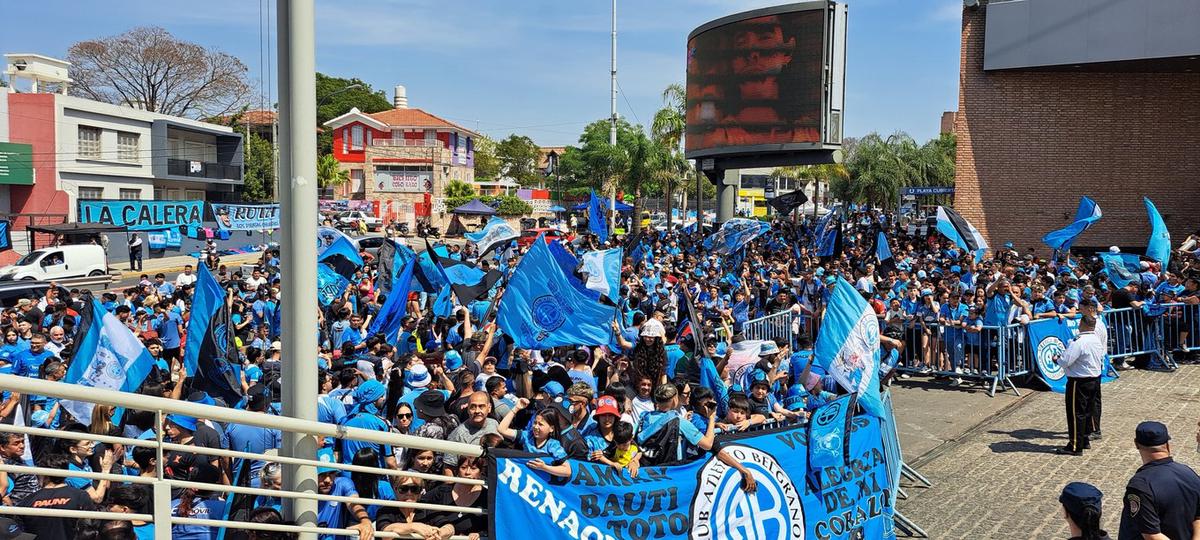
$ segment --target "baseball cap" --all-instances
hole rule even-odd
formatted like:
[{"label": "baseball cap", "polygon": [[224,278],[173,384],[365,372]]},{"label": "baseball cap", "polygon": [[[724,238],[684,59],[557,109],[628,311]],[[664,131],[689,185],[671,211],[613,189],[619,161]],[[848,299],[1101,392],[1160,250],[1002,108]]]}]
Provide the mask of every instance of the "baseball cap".
[{"label": "baseball cap", "polygon": [[[317,456],[318,461],[325,463],[336,463],[333,450],[330,448],[323,448],[318,451]],[[331,467],[326,467],[318,466],[317,471],[318,474],[323,474],[333,472],[339,472],[339,469]]]},{"label": "baseball cap", "polygon": [[427,368],[422,364],[417,364],[408,369],[405,373],[404,380],[405,385],[412,388],[423,388],[429,385],[431,381],[431,377]]},{"label": "baseball cap", "polygon": [[594,415],[597,416],[607,414],[615,416],[620,416],[616,400],[610,396],[600,396],[596,402],[596,409]]},{"label": "baseball cap", "polygon": [[1101,510],[1103,494],[1100,490],[1090,484],[1082,482],[1071,482],[1064,487],[1059,497],[1059,501],[1071,516],[1083,515],[1085,509],[1090,508],[1098,514]]},{"label": "baseball cap", "polygon": [[1139,445],[1145,447],[1150,447],[1163,445],[1170,441],[1170,437],[1166,426],[1160,422],[1154,421],[1146,421],[1141,423],[1136,427],[1135,436],[1135,442]]}]

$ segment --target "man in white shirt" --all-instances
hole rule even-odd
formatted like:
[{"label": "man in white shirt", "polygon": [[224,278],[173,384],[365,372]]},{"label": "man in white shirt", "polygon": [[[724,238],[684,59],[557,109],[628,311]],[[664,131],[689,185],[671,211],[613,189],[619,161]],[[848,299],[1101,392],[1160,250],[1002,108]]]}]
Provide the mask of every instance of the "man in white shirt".
[{"label": "man in white shirt", "polygon": [[194,274],[192,265],[185,265],[183,272],[176,277],[175,282],[176,288],[181,288],[195,283],[197,279],[196,273]]},{"label": "man in white shirt", "polygon": [[1065,399],[1068,428],[1068,445],[1055,451],[1059,454],[1080,456],[1083,450],[1090,447],[1089,436],[1093,431],[1099,432],[1099,418],[1093,418],[1093,414],[1098,410],[1101,397],[1100,382],[1103,366],[1103,360],[1107,352],[1106,344],[1101,341],[1095,331],[1097,320],[1095,316],[1084,315],[1079,324],[1079,335],[1055,361],[1063,368],[1067,378],[1066,394]]}]

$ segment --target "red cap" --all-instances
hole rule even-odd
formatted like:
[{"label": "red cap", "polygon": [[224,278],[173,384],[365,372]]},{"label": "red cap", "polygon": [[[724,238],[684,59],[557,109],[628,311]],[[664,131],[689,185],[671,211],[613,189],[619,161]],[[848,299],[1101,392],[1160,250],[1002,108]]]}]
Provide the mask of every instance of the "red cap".
[{"label": "red cap", "polygon": [[597,416],[607,414],[619,417],[620,415],[616,400],[610,396],[602,396],[596,400],[596,410],[594,414]]}]

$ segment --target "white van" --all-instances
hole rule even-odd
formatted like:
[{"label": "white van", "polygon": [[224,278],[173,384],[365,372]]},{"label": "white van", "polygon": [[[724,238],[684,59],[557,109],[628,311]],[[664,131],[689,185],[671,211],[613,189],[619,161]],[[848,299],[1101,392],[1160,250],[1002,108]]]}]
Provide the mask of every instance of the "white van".
[{"label": "white van", "polygon": [[108,270],[105,252],[101,245],[83,244],[42,248],[29,253],[12,265],[0,268],[0,280],[38,280],[43,281],[84,276],[102,276],[107,274]]}]

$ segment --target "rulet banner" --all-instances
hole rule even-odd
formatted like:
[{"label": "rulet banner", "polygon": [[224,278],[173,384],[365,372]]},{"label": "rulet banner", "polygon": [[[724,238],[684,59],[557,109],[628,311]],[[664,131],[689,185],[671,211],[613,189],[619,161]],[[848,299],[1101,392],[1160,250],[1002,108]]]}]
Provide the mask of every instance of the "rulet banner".
[{"label": "rulet banner", "polygon": [[250,205],[210,203],[219,228],[228,231],[267,230],[279,229],[280,217],[280,204],[260,204]]},{"label": "rulet banner", "polygon": [[494,451],[490,480],[490,538],[514,538],[602,540],[682,539],[701,540],[740,539],[753,540],[893,539],[892,485],[878,419],[864,414],[850,420],[850,440],[844,465],[812,471],[806,463],[808,437],[804,425],[718,438],[718,444],[753,473],[758,489],[749,495],[740,488],[740,474],[711,455],[686,465],[641,468],[637,479],[603,464],[571,460],[572,474],[569,479],[554,478],[526,466],[533,456],[505,451]]}]

